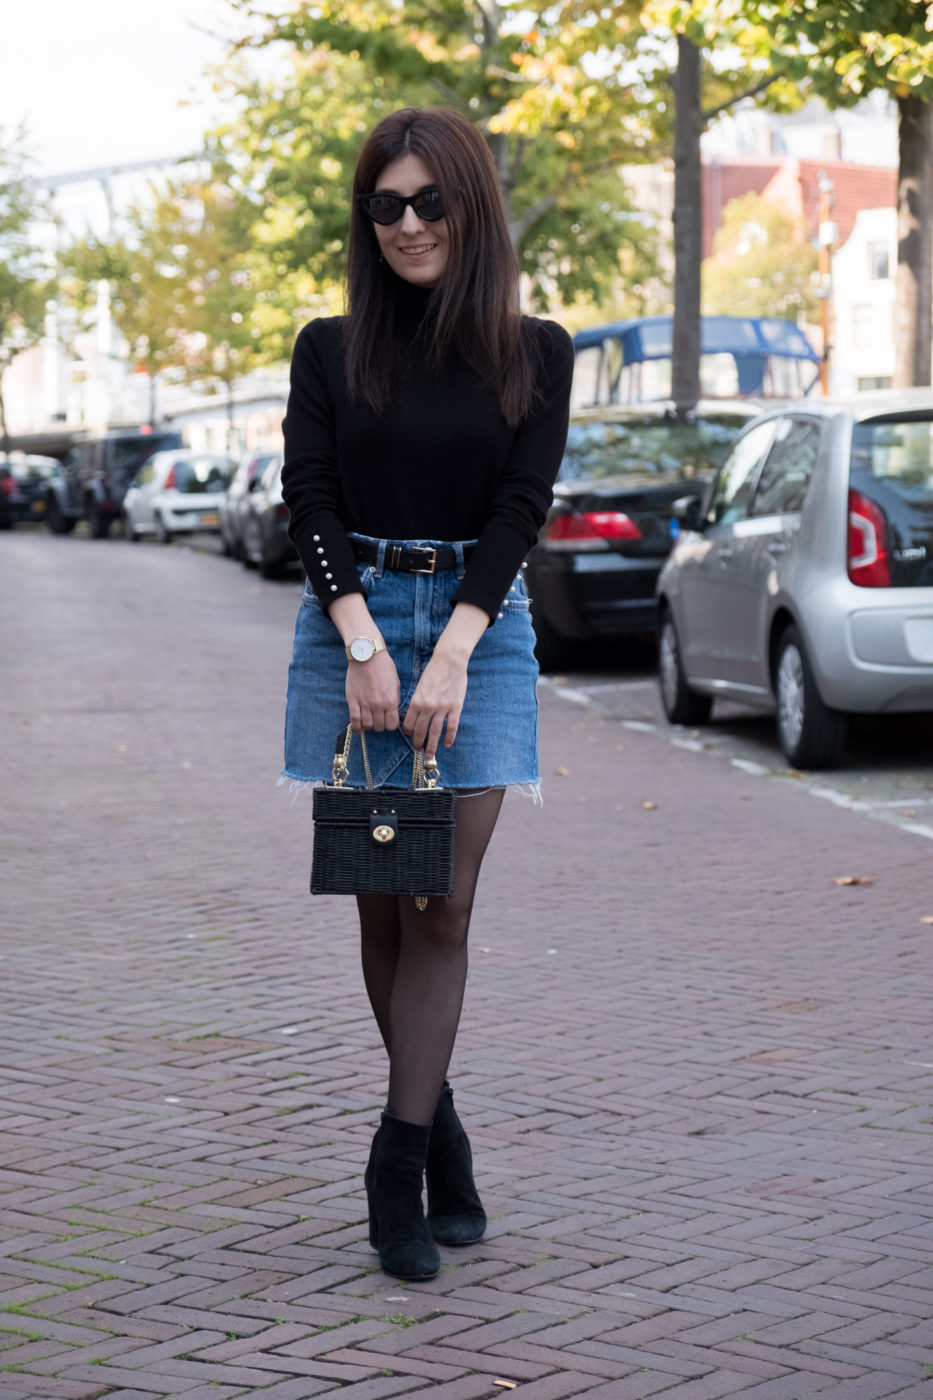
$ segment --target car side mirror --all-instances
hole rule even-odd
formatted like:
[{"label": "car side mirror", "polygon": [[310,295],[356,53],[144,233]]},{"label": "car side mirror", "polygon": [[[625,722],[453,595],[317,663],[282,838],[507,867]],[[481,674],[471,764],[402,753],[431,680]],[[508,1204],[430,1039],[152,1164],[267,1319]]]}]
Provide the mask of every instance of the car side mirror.
[{"label": "car side mirror", "polygon": [[697,496],[687,496],[675,500],[672,507],[672,511],[674,518],[681,527],[693,531],[701,531],[703,527],[702,514],[702,499]]}]

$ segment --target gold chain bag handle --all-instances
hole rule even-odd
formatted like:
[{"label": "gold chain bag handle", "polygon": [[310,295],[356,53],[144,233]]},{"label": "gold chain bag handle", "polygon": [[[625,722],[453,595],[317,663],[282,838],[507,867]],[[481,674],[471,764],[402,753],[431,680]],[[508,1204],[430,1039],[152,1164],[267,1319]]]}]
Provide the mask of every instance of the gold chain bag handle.
[{"label": "gold chain bag handle", "polygon": [[[431,790],[440,787],[438,769],[436,758],[426,759],[424,755],[424,749],[417,750],[414,757],[412,787],[417,790]],[[417,909],[422,912],[427,908],[428,896],[415,895],[415,902]]]}]

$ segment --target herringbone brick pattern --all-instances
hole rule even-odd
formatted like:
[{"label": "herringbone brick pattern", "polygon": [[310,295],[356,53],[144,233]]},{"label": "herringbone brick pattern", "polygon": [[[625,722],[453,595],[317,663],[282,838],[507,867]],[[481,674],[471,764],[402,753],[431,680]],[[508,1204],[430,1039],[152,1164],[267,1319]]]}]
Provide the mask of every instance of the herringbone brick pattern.
[{"label": "herringbone brick pattern", "polygon": [[[17,534],[0,542],[0,671],[2,806],[0,1069],[0,1400],[304,1399],[339,1391],[354,1400],[428,1393],[440,1400],[527,1399],[801,1400],[929,1400],[933,1395],[933,1174],[930,982],[933,894],[925,842],[598,719],[542,695],[543,810],[508,801],[476,913],[467,1008],[452,1075],[472,1138],[491,1227],[481,1246],[443,1253],[443,1272],[431,1283],[406,1286],[381,1274],[366,1241],[361,1175],[383,1090],[384,1065],[362,993],[351,903],[306,896],[310,809],[275,788],[284,674],[297,595],[197,553]],[[871,875],[871,886],[836,887],[842,874]]]}]

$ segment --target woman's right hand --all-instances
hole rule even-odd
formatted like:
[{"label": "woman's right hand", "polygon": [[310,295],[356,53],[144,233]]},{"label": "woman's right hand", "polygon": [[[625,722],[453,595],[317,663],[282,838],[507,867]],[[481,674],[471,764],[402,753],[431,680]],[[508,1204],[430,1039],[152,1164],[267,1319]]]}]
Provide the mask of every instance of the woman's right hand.
[{"label": "woman's right hand", "polygon": [[346,692],[352,732],[357,733],[365,729],[379,732],[398,729],[399,725],[400,684],[395,664],[388,651],[380,651],[364,662],[349,660],[346,681]]}]

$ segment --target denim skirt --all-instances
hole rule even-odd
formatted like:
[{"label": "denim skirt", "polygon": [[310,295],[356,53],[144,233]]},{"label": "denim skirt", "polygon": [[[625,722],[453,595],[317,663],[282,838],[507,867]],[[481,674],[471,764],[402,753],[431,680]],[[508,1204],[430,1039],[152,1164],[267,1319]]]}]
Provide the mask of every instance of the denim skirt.
[{"label": "denim skirt", "polygon": [[[470,657],[465,702],[455,742],[448,750],[441,742],[437,755],[440,783],[449,788],[525,787],[538,791],[536,682],[538,674],[528,596],[521,571],[516,577],[492,626],[488,627]],[[336,739],[349,720],[345,691],[347,660],[342,638],[308,582],[299,609],[289,670],[285,725],[285,764],[281,779],[301,784],[331,779]],[[371,614],[398,669],[401,694],[400,711],[403,715],[451,613],[451,599],[463,576],[463,543],[413,539],[405,545],[443,545],[456,551],[458,567],[427,574],[395,572],[370,564],[359,564],[360,580]],[[392,732],[367,731],[366,740],[374,786],[409,787],[412,781],[413,747],[402,728]],[[366,786],[360,741],[355,735],[351,747],[348,782],[355,786]],[[387,542],[360,535],[349,536],[384,547]]]}]

